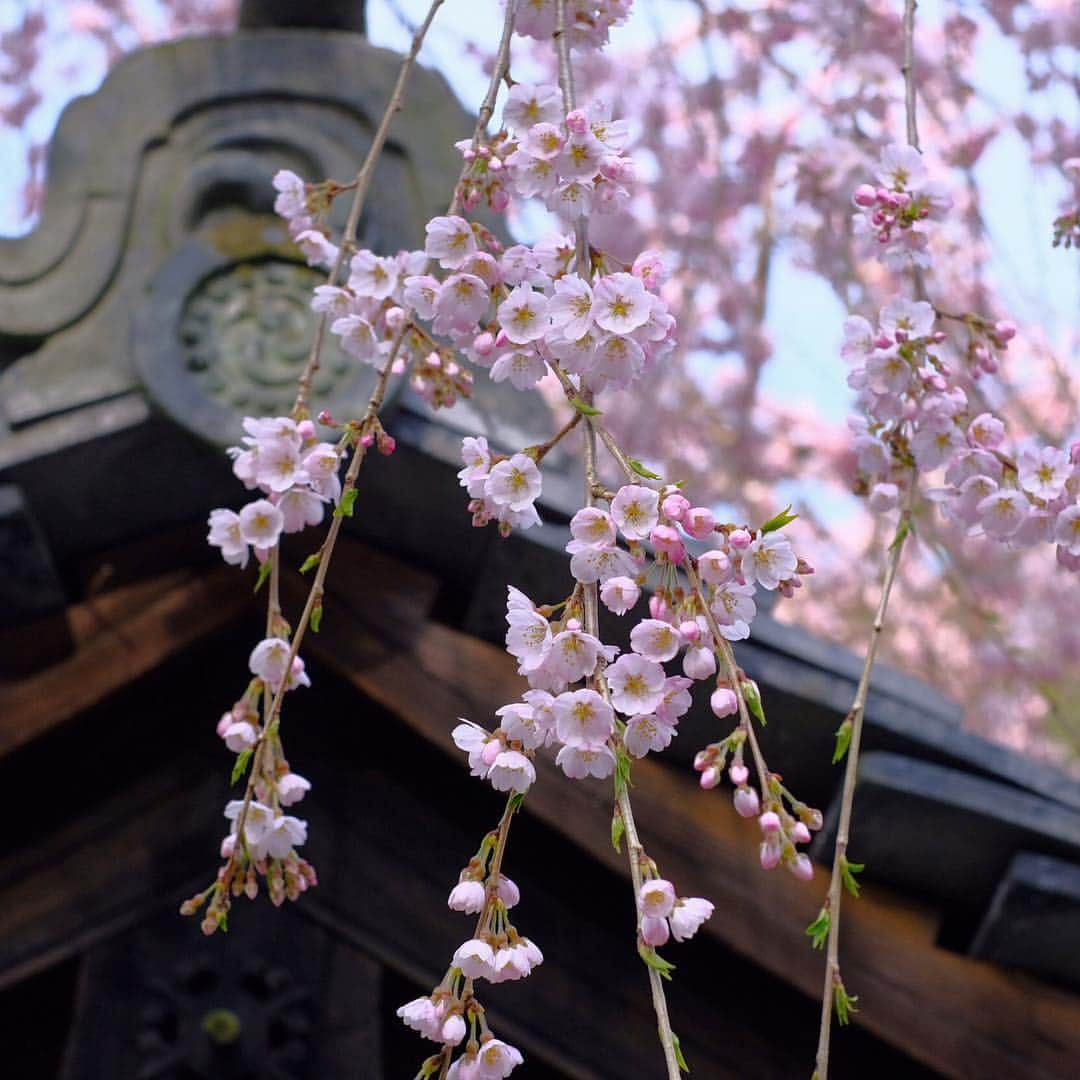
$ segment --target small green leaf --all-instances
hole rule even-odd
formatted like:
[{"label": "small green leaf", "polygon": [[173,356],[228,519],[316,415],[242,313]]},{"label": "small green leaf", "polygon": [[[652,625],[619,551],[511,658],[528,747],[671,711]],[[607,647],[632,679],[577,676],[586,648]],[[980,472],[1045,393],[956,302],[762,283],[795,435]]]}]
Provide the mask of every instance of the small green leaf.
[{"label": "small green leaf", "polygon": [[525,798],[525,792],[517,792],[509,799],[508,806],[511,813],[515,813],[519,810],[523,803]]},{"label": "small green leaf", "polygon": [[647,469],[639,460],[632,458],[627,458],[628,463],[633,471],[637,474],[645,478],[656,480],[660,480],[663,478],[660,475]]},{"label": "small green leaf", "polygon": [[913,534],[915,530],[910,518],[905,516],[900,521],[893,539],[889,546],[889,551],[895,550],[901,547],[909,535]]},{"label": "small green leaf", "polygon": [[865,864],[849,862],[845,856],[841,856],[840,863],[841,875],[844,886],[851,895],[857,898],[860,892],[860,886],[855,876],[863,871]]},{"label": "small green leaf", "polygon": [[239,779],[245,775],[249,764],[253,755],[253,749],[245,749],[238,754],[235,761],[231,776],[231,784],[237,783]]},{"label": "small green leaf", "polygon": [[228,914],[227,910],[223,909],[217,914],[217,920],[218,928],[224,933],[228,933]]},{"label": "small green leaf", "polygon": [[799,515],[791,513],[791,507],[790,505],[762,525],[760,531],[764,534],[781,529],[791,522],[797,519]]},{"label": "small green leaf", "polygon": [[616,765],[614,777],[614,787],[616,799],[620,797],[630,785],[630,780],[632,764],[628,752],[620,745],[616,750]]},{"label": "small green leaf", "polygon": [[828,911],[822,908],[817,917],[805,930],[806,935],[812,938],[811,944],[814,949],[822,949],[828,937],[831,921]]},{"label": "small green leaf", "polygon": [[761,700],[754,683],[747,681],[741,682],[741,689],[748,708],[750,712],[759,723],[764,727],[767,723]]},{"label": "small green leaf", "polygon": [[840,726],[835,733],[836,744],[832,758],[832,763],[837,764],[844,758],[848,751],[852,737],[853,727],[852,721],[849,716]]},{"label": "small green leaf", "polygon": [[854,1004],[858,999],[858,995],[849,995],[841,982],[837,981],[834,992],[834,1002],[838,1023],[842,1026],[847,1026],[850,1022],[850,1014],[858,1011]]},{"label": "small green leaf", "polygon": [[620,812],[617,809],[612,818],[611,827],[611,839],[612,845],[615,851],[621,854],[621,845],[622,839],[625,833],[625,823]]},{"label": "small green leaf", "polygon": [[261,588],[269,577],[272,569],[272,558],[267,558],[260,566],[257,579],[252,593],[258,593]]},{"label": "small green leaf", "polygon": [[672,1031],[672,1043],[676,1061],[681,1071],[689,1074],[690,1070],[681,1049],[681,1044],[678,1036]]},{"label": "small green leaf", "polygon": [[570,403],[574,409],[583,415],[589,417],[602,415],[602,412],[577,395],[569,399]]},{"label": "small green leaf", "polygon": [[639,955],[648,967],[658,972],[662,978],[671,980],[671,972],[675,970],[675,966],[660,956],[653,947],[647,945],[639,939],[638,946]]},{"label": "small green leaf", "polygon": [[310,618],[310,625],[313,633],[318,633],[320,628],[323,614],[323,607],[320,602],[312,610]]},{"label": "small green leaf", "polygon": [[321,552],[316,553],[308,556],[301,565],[299,572],[304,575],[315,568],[320,564],[322,556]]},{"label": "small green leaf", "polygon": [[334,511],[334,517],[349,517],[353,516],[353,511],[358,492],[356,488],[349,488],[342,493],[340,502]]}]

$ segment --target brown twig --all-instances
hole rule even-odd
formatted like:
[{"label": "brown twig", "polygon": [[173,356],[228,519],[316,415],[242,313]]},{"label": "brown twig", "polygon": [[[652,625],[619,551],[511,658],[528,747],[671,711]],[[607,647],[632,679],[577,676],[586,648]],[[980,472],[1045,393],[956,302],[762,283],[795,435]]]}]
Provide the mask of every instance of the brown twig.
[{"label": "brown twig", "polygon": [[[410,49],[402,61],[392,93],[365,158],[352,184],[347,185],[354,193],[336,258],[327,279],[327,284],[334,285],[337,281],[343,265],[355,242],[360,219],[374,173],[374,169],[386,141],[392,120],[402,108],[405,94],[415,62],[432,21],[445,0],[433,0],[429,11],[413,36]],[[306,415],[312,379],[319,366],[321,351],[329,319],[324,312],[317,321],[311,347],[302,373],[298,380],[298,389],[292,412],[297,418]]]}]

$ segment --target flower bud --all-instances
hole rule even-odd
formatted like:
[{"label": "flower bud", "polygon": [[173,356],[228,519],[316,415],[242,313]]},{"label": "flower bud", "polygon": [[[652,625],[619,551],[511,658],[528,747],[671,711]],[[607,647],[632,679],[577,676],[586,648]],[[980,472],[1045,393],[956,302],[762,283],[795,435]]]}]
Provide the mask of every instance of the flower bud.
[{"label": "flower bud", "polygon": [[763,869],[767,870],[775,868],[778,864],[780,860],[781,850],[779,844],[765,841],[760,845],[759,854],[760,863]]},{"label": "flower bud", "polygon": [[699,782],[702,789],[707,790],[714,788],[719,784],[721,776],[720,771],[714,766],[710,766],[702,772]]},{"label": "flower bud", "polygon": [[769,811],[762,814],[759,818],[759,825],[763,833],[767,835],[774,835],[779,834],[781,827],[781,822],[779,817],[774,811]]},{"label": "flower bud", "polygon": [[749,777],[749,770],[742,762],[736,761],[730,767],[728,771],[729,779],[738,787],[745,785]]},{"label": "flower bud", "polygon": [[705,552],[698,560],[698,568],[701,578],[706,582],[713,585],[720,585],[730,580],[734,573],[730,559],[725,552],[716,549]]},{"label": "flower bud", "polygon": [[710,706],[715,715],[719,718],[723,718],[732,715],[738,711],[738,699],[734,691],[728,687],[718,687],[710,697]]},{"label": "flower bud", "polygon": [[746,550],[754,539],[748,530],[739,528],[732,531],[729,535],[729,542],[732,548],[738,551]]},{"label": "flower bud", "polygon": [[813,866],[808,856],[801,852],[789,865],[791,872],[800,880],[809,882],[813,877]]},{"label": "flower bud", "polygon": [[680,493],[674,493],[664,498],[661,504],[661,511],[666,518],[676,522],[681,521],[685,514],[690,508],[690,502]]},{"label": "flower bud", "polygon": [[756,790],[748,787],[740,787],[734,793],[733,802],[737,813],[744,818],[757,817],[760,811],[760,802]]},{"label": "flower bud", "polygon": [[698,540],[704,540],[713,532],[715,525],[715,517],[707,507],[692,507],[684,513],[682,524],[689,535]]},{"label": "flower bud", "polygon": [[702,647],[692,647],[686,651],[683,662],[683,672],[689,678],[697,680],[703,680],[711,678],[716,672],[716,662],[714,653],[710,648]]}]

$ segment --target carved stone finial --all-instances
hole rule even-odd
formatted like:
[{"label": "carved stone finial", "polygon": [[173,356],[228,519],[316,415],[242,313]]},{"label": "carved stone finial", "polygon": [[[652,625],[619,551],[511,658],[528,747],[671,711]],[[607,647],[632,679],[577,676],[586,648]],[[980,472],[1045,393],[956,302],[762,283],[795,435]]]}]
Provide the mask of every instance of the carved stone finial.
[{"label": "carved stone finial", "polygon": [[239,29],[262,29],[285,28],[352,31],[363,34],[366,30],[366,0],[283,0],[241,0],[238,24]]}]

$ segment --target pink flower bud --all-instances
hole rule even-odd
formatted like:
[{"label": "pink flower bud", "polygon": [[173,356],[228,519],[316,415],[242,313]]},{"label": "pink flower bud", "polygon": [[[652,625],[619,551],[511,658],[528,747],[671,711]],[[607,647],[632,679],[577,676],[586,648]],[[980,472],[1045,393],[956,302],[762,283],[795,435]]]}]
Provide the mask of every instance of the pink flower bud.
[{"label": "pink flower bud", "polygon": [[876,193],[874,188],[867,184],[863,184],[855,189],[853,196],[853,200],[856,205],[863,208],[867,208],[873,206],[876,200]]},{"label": "pink flower bud", "polygon": [[652,618],[666,621],[668,612],[663,598],[657,595],[652,595],[649,600],[649,606],[650,614]]},{"label": "pink flower bud", "polygon": [[754,539],[748,530],[739,528],[732,531],[728,537],[731,547],[738,551],[746,550]]},{"label": "pink flower bud", "polygon": [[740,787],[734,793],[733,802],[737,813],[744,818],[757,817],[760,812],[760,803],[757,791],[748,787]]},{"label": "pink flower bud", "polygon": [[690,502],[680,493],[675,493],[664,498],[661,504],[661,509],[664,516],[669,519],[676,522],[681,521],[686,512],[690,509]]},{"label": "pink flower bud", "polygon": [[701,750],[695,756],[693,766],[695,770],[701,772],[711,763],[713,756],[708,750]]},{"label": "pink flower bud", "polygon": [[730,767],[728,771],[729,779],[738,787],[745,785],[749,777],[749,770],[743,763],[736,761]]},{"label": "pink flower bud", "polygon": [[654,947],[664,946],[669,938],[669,927],[666,918],[648,916],[642,917],[640,930],[642,939],[647,945]]},{"label": "pink flower bud", "polygon": [[715,519],[711,511],[705,507],[692,507],[684,513],[682,524],[687,533],[695,539],[704,540],[713,532],[715,525]]},{"label": "pink flower bud", "polygon": [[650,532],[650,540],[657,551],[665,554],[672,563],[677,565],[682,562],[686,555],[685,547],[676,528],[669,525],[658,525]]},{"label": "pink flower bud", "polygon": [[738,711],[738,699],[734,691],[727,687],[718,687],[710,697],[710,706],[715,716],[722,718],[732,715]]},{"label": "pink flower bud", "polygon": [[495,338],[491,333],[487,332],[477,335],[473,342],[473,348],[476,353],[481,356],[489,356],[494,349],[495,345]]},{"label": "pink flower bud", "polygon": [[679,631],[684,640],[691,644],[696,643],[700,636],[701,628],[695,620],[687,620],[679,624]]},{"label": "pink flower bud", "polygon": [[1016,336],[1017,329],[1016,325],[1012,322],[1008,320],[1000,320],[995,323],[994,330],[996,336],[1001,343],[1006,343]]},{"label": "pink flower bud", "polygon": [[581,630],[582,626],[581,621],[575,618],[567,620],[565,627],[566,631],[577,632]]},{"label": "pink flower bud", "polygon": [[589,129],[588,119],[584,110],[578,109],[574,109],[567,114],[566,119],[566,126],[569,132],[575,135],[584,135]]},{"label": "pink flower bud", "polygon": [[760,863],[763,869],[768,870],[775,868],[780,861],[781,851],[779,844],[764,841],[760,846],[759,855]]},{"label": "pink flower bud", "polygon": [[781,827],[781,822],[779,816],[774,812],[770,811],[762,814],[759,818],[759,825],[763,833],[767,835],[774,834],[779,834]]},{"label": "pink flower bud", "polygon": [[804,844],[809,842],[811,838],[810,831],[804,823],[797,821],[790,831],[790,835],[793,842],[797,844]]},{"label": "pink flower bud", "polygon": [[789,865],[792,874],[802,881],[807,882],[813,879],[813,866],[811,861],[806,854],[800,853]]},{"label": "pink flower bud", "polygon": [[714,653],[710,648],[702,647],[692,647],[686,651],[683,662],[683,672],[689,678],[700,681],[708,679],[716,674],[716,662]]},{"label": "pink flower bud", "polygon": [[309,419],[303,419],[297,425],[297,431],[301,438],[305,442],[314,438],[316,431],[314,423]]},{"label": "pink flower bud", "polygon": [[720,771],[715,766],[711,766],[702,772],[699,783],[701,788],[707,790],[714,788],[719,784],[721,777]]},{"label": "pink flower bud", "polygon": [[734,573],[730,559],[724,551],[714,549],[704,553],[698,560],[698,570],[702,579],[709,584],[716,585],[723,584],[731,579]]},{"label": "pink flower bud", "polygon": [[474,160],[477,156],[475,151],[471,147],[464,150],[462,156],[465,161],[470,162]]},{"label": "pink flower bud", "polygon": [[489,196],[489,204],[494,211],[500,213],[506,210],[510,203],[510,193],[504,188],[500,186],[493,189]]}]

